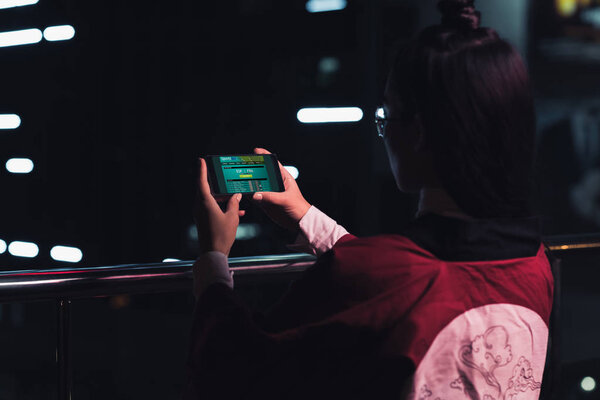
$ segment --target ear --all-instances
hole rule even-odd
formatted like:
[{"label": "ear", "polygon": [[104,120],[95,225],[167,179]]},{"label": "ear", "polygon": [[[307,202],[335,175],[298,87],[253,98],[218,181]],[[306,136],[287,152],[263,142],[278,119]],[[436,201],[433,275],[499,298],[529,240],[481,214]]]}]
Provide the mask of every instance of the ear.
[{"label": "ear", "polygon": [[427,140],[423,123],[420,114],[417,114],[415,117],[414,123],[417,140],[414,149],[416,153],[420,153],[428,150],[429,148]]}]

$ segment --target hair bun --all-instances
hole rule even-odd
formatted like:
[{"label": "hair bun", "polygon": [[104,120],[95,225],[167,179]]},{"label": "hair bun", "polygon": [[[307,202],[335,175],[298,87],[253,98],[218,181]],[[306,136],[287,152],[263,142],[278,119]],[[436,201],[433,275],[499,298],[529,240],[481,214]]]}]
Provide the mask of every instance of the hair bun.
[{"label": "hair bun", "polygon": [[474,0],[440,0],[438,3],[438,8],[442,15],[442,25],[451,28],[461,30],[474,30],[480,28],[480,12],[475,9]]}]

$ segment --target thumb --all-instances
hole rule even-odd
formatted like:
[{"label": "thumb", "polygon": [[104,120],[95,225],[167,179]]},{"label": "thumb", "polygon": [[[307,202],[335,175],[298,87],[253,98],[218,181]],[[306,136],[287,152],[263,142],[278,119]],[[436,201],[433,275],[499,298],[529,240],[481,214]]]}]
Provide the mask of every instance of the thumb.
[{"label": "thumb", "polygon": [[275,205],[281,204],[283,200],[282,197],[284,194],[284,192],[257,192],[253,195],[252,199],[261,203],[262,203],[277,204]]},{"label": "thumb", "polygon": [[231,197],[228,201],[227,205],[226,214],[233,214],[238,215],[240,201],[242,197],[243,196],[239,193],[232,196]]}]

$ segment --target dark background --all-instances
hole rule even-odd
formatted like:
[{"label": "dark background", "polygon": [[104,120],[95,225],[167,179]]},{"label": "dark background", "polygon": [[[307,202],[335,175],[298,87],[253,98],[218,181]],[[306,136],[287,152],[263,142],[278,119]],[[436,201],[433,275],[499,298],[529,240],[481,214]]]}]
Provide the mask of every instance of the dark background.
[{"label": "dark background", "polygon": [[[49,256],[50,247],[59,244],[75,246],[83,250],[82,266],[162,261],[166,257],[195,258],[194,242],[189,240],[197,156],[206,154],[249,153],[258,145],[277,153],[284,164],[296,166],[300,172],[298,182],[308,200],[358,234],[372,234],[396,228],[413,213],[409,199],[397,192],[387,168],[383,144],[378,142],[371,116],[379,100],[385,75],[379,68],[385,48],[414,29],[414,6],[402,3],[390,7],[384,18],[367,3],[351,2],[342,13],[307,14],[304,1],[171,2],[167,3],[125,2],[88,3],[51,1],[0,12],[0,22],[13,28],[34,25],[69,23],[77,29],[74,40],[2,49],[2,68],[6,77],[0,108],[21,114],[22,126],[14,132],[2,132],[1,158],[25,156],[35,161],[34,173],[18,176],[1,171],[4,193],[1,214],[3,241],[22,240],[38,243],[41,252],[36,259],[20,259],[0,254],[2,266],[58,265]],[[235,244],[232,256],[289,252],[283,245],[294,239],[273,225],[249,204],[243,204],[249,211],[243,222],[262,223],[263,234],[250,242]],[[295,117],[301,106],[361,106],[366,116],[358,123],[302,126]],[[334,57],[341,67],[333,74],[319,73],[318,64],[324,57]]]},{"label": "dark background", "polygon": [[[37,243],[41,253],[34,259],[15,258],[6,252],[0,256],[0,265],[6,268],[62,265],[50,258],[50,248],[58,244],[79,247],[84,254],[80,265],[105,265],[161,261],[165,258],[193,259],[196,255],[191,215],[197,157],[205,154],[250,153],[256,145],[274,151],[285,165],[295,165],[301,173],[298,182],[307,199],[358,236],[400,231],[416,211],[417,196],[400,193],[395,187],[383,145],[376,135],[371,116],[380,100],[392,51],[421,27],[439,20],[434,1],[350,1],[343,11],[308,14],[304,1],[243,0],[230,2],[84,2],[49,0],[31,6],[0,10],[0,27],[5,30],[73,24],[77,35],[71,40],[0,49],[2,80],[0,112],[20,114],[23,123],[15,131],[0,131],[0,162],[16,156],[31,158],[36,166],[31,174],[19,175],[0,170],[3,194],[0,212],[0,238],[8,243],[19,240]],[[571,57],[557,57],[553,43],[568,36],[560,24],[580,24],[578,20],[557,18],[553,1],[491,1],[482,2],[483,24],[494,27],[521,51],[530,65],[538,107],[540,150],[537,211],[544,219],[544,234],[595,232],[600,225],[590,215],[579,215],[569,196],[575,185],[582,182],[587,171],[594,171],[600,153],[585,157],[572,148],[575,113],[583,114],[597,129],[598,122],[588,115],[597,94],[599,60],[587,59],[573,50]],[[259,236],[236,242],[231,256],[284,253],[294,237],[271,223],[253,204],[243,203],[249,214],[241,222],[259,224]],[[297,109],[312,106],[358,106],[364,110],[364,117],[359,123],[301,124],[296,118]],[[593,48],[598,44],[585,35],[578,41]],[[583,135],[596,137],[584,123]]]},{"label": "dark background", "polygon": [[[190,260],[196,256],[191,214],[197,156],[209,154],[249,153],[257,146],[276,152],[283,164],[299,168],[298,184],[308,200],[358,236],[399,232],[416,212],[417,198],[396,190],[383,146],[376,134],[372,116],[380,101],[392,50],[423,26],[440,21],[432,0],[350,0],[343,11],[309,14],[303,0],[171,1],[167,2],[42,0],[36,5],[0,11],[0,32],[65,24],[75,27],[75,37],[69,41],[0,48],[0,113],[20,114],[22,125],[14,131],[0,131],[0,238],[8,243],[19,240],[37,243],[41,253],[32,259],[14,257],[7,251],[0,255],[0,269],[72,266],[52,260],[49,251],[55,245],[76,246],[84,253],[80,266],[159,262],[168,257]],[[593,233],[600,231],[600,133],[600,31],[585,14],[598,9],[595,2],[567,16],[560,16],[553,0],[479,0],[484,25],[494,27],[520,50],[530,69],[536,98],[539,152],[535,212],[543,218],[544,235]],[[76,399],[177,398],[181,387],[193,298],[190,293],[125,296],[74,301],[73,324]],[[0,304],[0,399],[55,398],[54,309],[53,303]],[[564,387],[576,393],[564,398],[595,398],[576,390],[581,377],[598,371],[600,324],[597,264],[600,258],[589,257],[566,262],[564,297],[563,359],[573,377]],[[294,237],[269,221],[260,210],[243,201],[248,213],[241,221],[259,228],[257,237],[236,241],[230,256],[288,253]],[[357,106],[365,111],[359,123],[303,125],[296,118],[297,109],[313,106]],[[265,304],[285,287],[238,289],[256,307]],[[3,164],[11,157],[29,157],[36,164],[32,174],[9,174]]]}]

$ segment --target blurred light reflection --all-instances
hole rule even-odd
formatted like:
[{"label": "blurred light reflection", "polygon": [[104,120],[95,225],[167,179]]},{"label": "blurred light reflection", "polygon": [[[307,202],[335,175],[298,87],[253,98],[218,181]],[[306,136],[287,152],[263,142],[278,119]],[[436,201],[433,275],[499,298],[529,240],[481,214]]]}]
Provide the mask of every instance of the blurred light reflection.
[{"label": "blurred light reflection", "polygon": [[42,32],[38,29],[24,29],[26,30],[10,31],[4,32],[0,32],[0,47],[5,47],[22,45],[38,43],[42,40]]},{"label": "blurred light reflection", "polygon": [[31,172],[34,168],[34,164],[32,160],[25,158],[12,158],[7,161],[5,166],[8,171],[12,173],[19,174],[26,174]]},{"label": "blurred light reflection", "polygon": [[36,4],[38,3],[38,0],[0,0],[0,9],[2,9],[18,7]]},{"label": "blurred light reflection", "polygon": [[331,107],[329,108],[325,107],[323,108],[304,108],[299,110],[297,114],[297,119],[303,123],[325,123],[348,122],[356,122],[361,120],[363,116],[363,111],[357,107]]},{"label": "blurred light reflection", "polygon": [[82,260],[83,255],[81,250],[75,247],[63,246],[54,246],[50,252],[51,257],[56,261],[60,261],[76,263]]},{"label": "blurred light reflection", "polygon": [[0,129],[15,129],[19,127],[21,123],[21,120],[19,116],[15,114],[0,114]]},{"label": "blurred light reflection", "polygon": [[583,391],[590,392],[596,389],[596,383],[594,379],[588,376],[583,378],[580,385]]},{"label": "blurred light reflection", "polygon": [[33,258],[37,256],[39,252],[39,248],[35,243],[19,241],[13,241],[8,247],[9,253],[14,256],[20,257]]},{"label": "blurred light reflection", "polygon": [[260,225],[255,223],[240,223],[237,229],[235,240],[247,240],[252,239],[258,237],[261,231]]},{"label": "blurred light reflection", "polygon": [[345,8],[347,4],[347,0],[309,0],[306,4],[306,10],[311,13],[325,12],[332,11],[337,11],[341,10]]},{"label": "blurred light reflection", "polygon": [[44,38],[48,41],[58,41],[69,40],[73,38],[75,34],[75,29],[70,25],[62,25],[60,26],[54,26],[48,27],[44,30],[43,34]]},{"label": "blurred light reflection", "polygon": [[292,166],[284,166],[284,167],[292,176],[295,180],[297,179],[299,175],[299,171],[296,167]]}]

